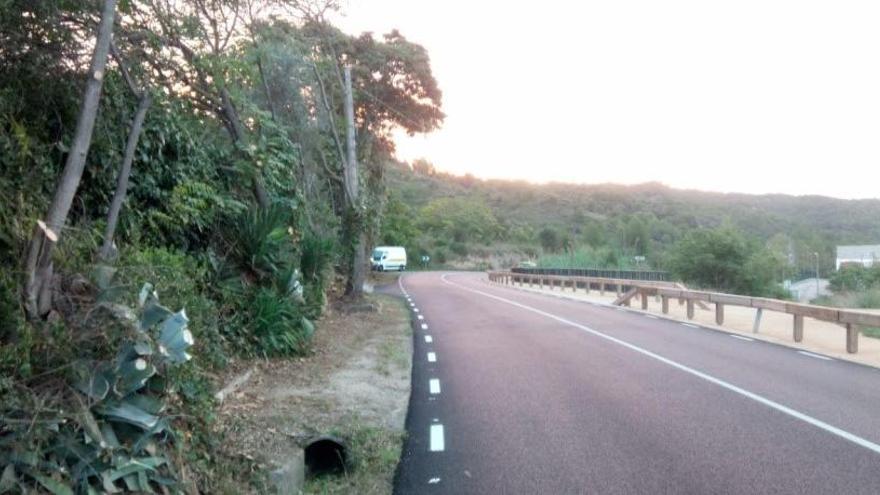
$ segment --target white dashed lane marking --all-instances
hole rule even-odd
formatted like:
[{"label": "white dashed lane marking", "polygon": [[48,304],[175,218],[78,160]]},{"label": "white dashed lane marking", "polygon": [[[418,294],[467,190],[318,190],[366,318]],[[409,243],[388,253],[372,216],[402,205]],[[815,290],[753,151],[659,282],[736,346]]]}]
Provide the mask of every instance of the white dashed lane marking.
[{"label": "white dashed lane marking", "polygon": [[437,358],[435,353],[433,352],[428,352],[427,354],[427,358],[428,362],[436,362]]},{"label": "white dashed lane marking", "polygon": [[428,343],[432,343],[433,341],[432,336],[430,335],[425,335],[424,338],[425,342]]},{"label": "white dashed lane marking", "polygon": [[445,450],[444,429],[442,424],[430,425],[430,451],[435,452],[440,452]]},{"label": "white dashed lane marking", "polygon": [[428,329],[428,325],[424,323],[421,324],[421,329],[426,330]]},{"label": "white dashed lane marking", "polygon": [[430,379],[429,382],[429,390],[431,394],[439,394],[441,390],[440,388],[440,384],[439,379]]}]

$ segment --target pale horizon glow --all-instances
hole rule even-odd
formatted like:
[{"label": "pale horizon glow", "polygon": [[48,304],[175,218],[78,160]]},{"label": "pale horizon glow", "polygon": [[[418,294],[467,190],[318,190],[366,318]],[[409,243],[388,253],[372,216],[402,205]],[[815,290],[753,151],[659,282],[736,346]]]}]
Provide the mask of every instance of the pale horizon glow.
[{"label": "pale horizon glow", "polygon": [[423,157],[443,171],[486,178],[520,179],[534,182],[621,183],[661,182],[672,187],[725,192],[811,194],[847,198],[879,198],[880,157],[880,3],[870,1],[748,0],[733,2],[627,0],[610,2],[513,2],[497,0],[348,0],[342,16],[333,20],[349,33],[371,31],[379,35],[396,28],[408,39],[427,47],[443,96],[443,108],[448,117],[442,129],[426,136],[397,136],[398,158],[409,161]]}]

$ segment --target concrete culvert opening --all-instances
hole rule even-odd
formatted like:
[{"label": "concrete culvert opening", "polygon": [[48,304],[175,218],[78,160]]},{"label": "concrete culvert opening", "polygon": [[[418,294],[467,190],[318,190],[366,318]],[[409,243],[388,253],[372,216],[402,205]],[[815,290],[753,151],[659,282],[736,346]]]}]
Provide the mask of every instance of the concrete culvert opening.
[{"label": "concrete culvert opening", "polygon": [[304,452],[305,465],[311,475],[333,474],[345,472],[349,469],[350,463],[349,450],[345,442],[338,438],[330,436],[323,436],[312,439],[305,447]]}]

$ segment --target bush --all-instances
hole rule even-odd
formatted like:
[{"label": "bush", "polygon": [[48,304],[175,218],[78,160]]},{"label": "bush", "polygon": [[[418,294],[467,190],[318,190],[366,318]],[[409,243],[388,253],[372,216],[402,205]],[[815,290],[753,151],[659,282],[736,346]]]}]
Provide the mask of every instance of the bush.
[{"label": "bush", "polygon": [[300,268],[302,275],[305,307],[304,312],[306,316],[313,319],[321,315],[325,301],[325,290],[330,268],[333,260],[334,246],[332,239],[322,238],[312,233],[303,238],[301,243]]},{"label": "bush", "polygon": [[78,358],[70,362],[67,368],[50,371],[58,380],[42,380],[38,389],[24,381],[17,384],[17,400],[0,402],[0,413],[4,417],[3,448],[0,452],[0,466],[4,467],[2,479],[4,491],[16,489],[26,493],[39,490],[54,493],[95,493],[99,490],[115,493],[123,488],[129,491],[149,492],[176,485],[177,462],[171,454],[172,431],[168,409],[173,405],[174,388],[168,386],[167,373],[190,360],[189,349],[193,342],[184,312],[175,313],[160,305],[146,285],[139,298],[140,318],[129,307],[110,303],[100,303],[95,308],[103,311],[102,322],[120,330],[114,356],[101,359]]},{"label": "bush", "polygon": [[270,356],[291,355],[301,353],[306,349],[306,345],[313,332],[313,325],[302,314],[301,309],[291,298],[280,295],[277,291],[271,288],[260,288],[255,291],[249,305],[248,325],[254,340],[255,346],[259,353]]},{"label": "bush", "polygon": [[[201,360],[211,368],[223,367],[227,361],[226,350],[227,344],[219,330],[219,311],[215,302],[207,296],[209,292],[208,281],[209,272],[204,263],[185,253],[165,248],[148,248],[122,251],[114,283],[125,294],[130,294],[147,281],[153,281],[157,287],[162,287],[162,298],[175,301],[181,306],[187,308],[187,314],[195,330],[196,350]],[[129,297],[128,304],[134,303]]]}]

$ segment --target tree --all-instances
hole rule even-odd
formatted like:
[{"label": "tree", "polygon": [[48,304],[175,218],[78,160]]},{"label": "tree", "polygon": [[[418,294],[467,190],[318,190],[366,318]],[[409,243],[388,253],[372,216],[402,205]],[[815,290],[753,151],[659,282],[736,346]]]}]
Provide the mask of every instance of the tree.
[{"label": "tree", "polygon": [[25,264],[26,282],[24,291],[25,305],[29,318],[35,318],[46,315],[51,309],[52,280],[53,276],[52,249],[61,237],[68,214],[81,179],[91,141],[105,74],[105,68],[112,39],[116,5],[116,0],[104,0],[87,81],[77,122],[75,133],[62,174],[58,181],[54,196],[46,216],[46,222],[38,222],[31,239]]},{"label": "tree", "polygon": [[407,204],[403,202],[393,193],[389,199],[385,209],[385,212],[381,227],[380,235],[381,243],[387,245],[392,245],[410,247],[414,245],[418,232],[415,226],[413,211]]},{"label": "tree", "polygon": [[555,253],[561,250],[562,246],[562,240],[557,230],[546,227],[540,231],[538,235],[540,243],[545,252]]},{"label": "tree", "polygon": [[756,242],[746,238],[743,234],[728,225],[714,229],[702,229],[691,231],[675,246],[671,254],[670,267],[682,280],[700,287],[749,295],[763,295],[775,293],[774,287],[775,275],[779,272],[777,264],[778,260],[770,254],[768,250]]},{"label": "tree", "polygon": [[483,202],[478,200],[457,197],[453,198],[439,198],[432,201],[421,210],[419,217],[419,226],[438,238],[459,242],[480,242],[487,243],[497,238],[500,226],[491,209]]}]

